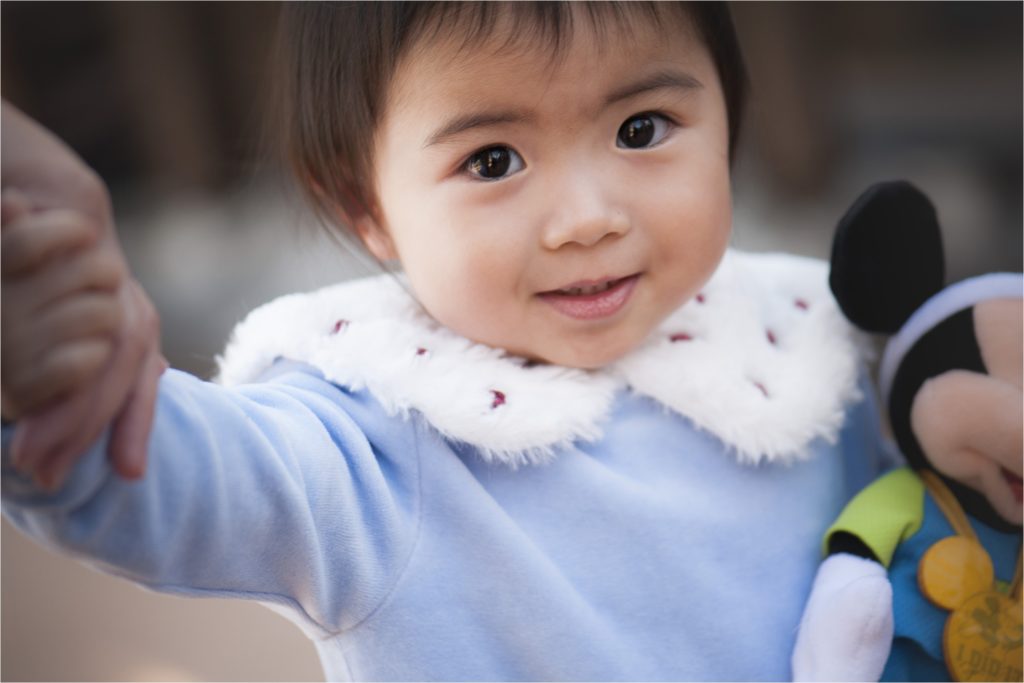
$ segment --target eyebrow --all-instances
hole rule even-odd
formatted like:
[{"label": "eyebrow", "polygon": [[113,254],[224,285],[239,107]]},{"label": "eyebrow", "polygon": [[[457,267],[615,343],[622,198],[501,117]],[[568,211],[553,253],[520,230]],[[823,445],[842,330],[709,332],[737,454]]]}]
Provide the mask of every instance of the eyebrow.
[{"label": "eyebrow", "polygon": [[668,70],[657,72],[636,82],[628,84],[611,92],[606,98],[604,104],[607,106],[633,97],[640,94],[661,89],[675,89],[687,92],[703,88],[703,84],[693,76],[680,72]]},{"label": "eyebrow", "polygon": [[534,118],[532,114],[523,110],[509,109],[492,111],[475,112],[453,118],[447,122],[429,136],[423,146],[425,148],[441,143],[448,139],[468,130],[504,124],[528,122]]},{"label": "eyebrow", "polygon": [[[534,119],[534,115],[527,110],[515,109],[473,112],[453,118],[445,123],[427,138],[423,145],[424,148],[436,145],[469,130],[505,124],[512,124],[528,122]],[[675,89],[687,92],[703,88],[699,80],[687,74],[674,71],[659,71],[647,77],[614,90],[605,97],[604,107],[651,91],[665,89]]]}]

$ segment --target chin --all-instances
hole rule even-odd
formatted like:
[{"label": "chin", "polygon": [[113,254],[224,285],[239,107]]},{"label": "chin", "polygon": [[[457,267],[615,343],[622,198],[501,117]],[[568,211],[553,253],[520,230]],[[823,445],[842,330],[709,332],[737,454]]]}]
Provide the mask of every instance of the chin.
[{"label": "chin", "polygon": [[613,363],[628,354],[635,347],[623,345],[623,348],[614,347],[610,348],[606,347],[590,349],[567,350],[551,354],[550,357],[545,358],[546,362],[572,368],[587,370],[595,370],[603,368]]},{"label": "chin", "polygon": [[606,360],[603,358],[594,358],[568,353],[553,353],[549,354],[535,353],[515,354],[522,355],[530,360],[542,363],[583,370],[596,370],[604,367],[616,359]]}]

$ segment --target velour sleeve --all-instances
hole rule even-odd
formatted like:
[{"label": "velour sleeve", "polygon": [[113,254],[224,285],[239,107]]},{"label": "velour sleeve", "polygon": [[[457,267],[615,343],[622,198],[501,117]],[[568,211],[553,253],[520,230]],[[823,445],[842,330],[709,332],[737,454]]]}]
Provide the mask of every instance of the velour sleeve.
[{"label": "velour sleeve", "polygon": [[357,624],[380,604],[397,581],[413,547],[418,521],[418,428],[412,420],[393,420],[372,442],[360,420],[386,419],[368,398],[346,392],[310,372],[288,372],[266,383],[227,389],[172,370],[162,377],[146,475],[135,483],[119,478],[107,465],[103,440],[82,457],[63,488],[51,494],[39,490],[8,466],[9,431],[5,429],[2,488],[4,513],[18,528],[44,544],[79,556],[100,568],[156,590],[182,594],[256,599],[281,607],[314,636],[326,636]]}]

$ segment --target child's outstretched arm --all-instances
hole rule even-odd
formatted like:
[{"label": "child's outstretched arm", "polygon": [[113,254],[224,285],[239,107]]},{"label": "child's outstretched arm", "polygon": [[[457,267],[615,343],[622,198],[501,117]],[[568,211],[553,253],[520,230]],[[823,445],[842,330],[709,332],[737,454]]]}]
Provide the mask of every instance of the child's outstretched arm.
[{"label": "child's outstretched arm", "polygon": [[419,521],[419,443],[424,437],[413,422],[399,424],[368,413],[364,398],[348,393],[308,370],[284,371],[269,381],[227,389],[170,369],[162,376],[146,476],[134,482],[113,475],[99,442],[80,458],[62,488],[48,493],[5,465],[1,480],[4,515],[20,529],[51,548],[55,546],[152,589],[184,595],[254,599],[283,606],[311,634],[321,637],[357,623],[374,611],[396,583],[414,547]]},{"label": "child's outstretched arm", "polygon": [[[116,292],[120,302],[122,325],[115,335],[107,358],[90,382],[78,383],[79,389],[48,403],[34,402],[32,409],[19,416],[16,446],[31,462],[48,463],[57,478],[115,417],[109,454],[118,472],[125,476],[140,476],[145,466],[145,448],[150,429],[157,379],[166,365],[159,351],[159,323],[153,307],[136,283],[130,278],[113,229],[109,198],[101,180],[63,143],[4,101],[2,105],[2,186],[9,205],[5,225],[24,212],[57,209],[75,211],[90,227],[97,253],[105,253],[108,270],[113,263],[123,272]],[[15,326],[8,312],[17,313],[12,283],[4,280],[4,387],[13,371],[25,372],[7,356]],[[89,363],[96,364],[95,346]],[[61,381],[74,379],[66,375]]]}]

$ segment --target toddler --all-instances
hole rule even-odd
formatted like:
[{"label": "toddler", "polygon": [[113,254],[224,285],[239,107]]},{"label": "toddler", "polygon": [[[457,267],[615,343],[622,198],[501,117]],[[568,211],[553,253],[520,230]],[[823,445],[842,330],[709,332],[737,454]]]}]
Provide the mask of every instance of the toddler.
[{"label": "toddler", "polygon": [[744,71],[726,9],[714,4],[395,4],[286,5],[286,139],[291,161],[320,210],[359,237],[371,254],[403,271],[277,300],[253,312],[236,330],[221,360],[220,385],[170,370],[162,377],[145,478],[132,483],[113,475],[97,443],[48,491],[31,479],[32,458],[16,470],[4,445],[3,512],[25,532],[147,587],[178,594],[256,599],[287,615],[314,640],[330,680],[787,679],[795,630],[818,562],[821,534],[851,495],[878,472],[875,412],[859,379],[857,343],[828,294],[825,264],[793,257],[730,252],[730,165],[743,99]]}]

